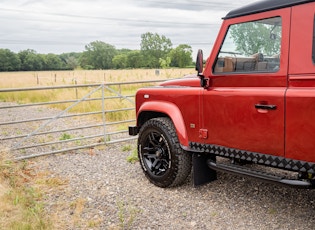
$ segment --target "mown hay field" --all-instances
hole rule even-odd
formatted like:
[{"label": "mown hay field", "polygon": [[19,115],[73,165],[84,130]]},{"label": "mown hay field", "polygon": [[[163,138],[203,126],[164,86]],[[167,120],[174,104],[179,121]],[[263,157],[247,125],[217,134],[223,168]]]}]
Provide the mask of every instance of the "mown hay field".
[{"label": "mown hay field", "polygon": [[[105,97],[109,98],[119,95],[129,96],[134,95],[137,89],[145,86],[158,84],[159,83],[131,84],[124,85],[124,83],[151,80],[164,80],[182,77],[189,74],[196,73],[192,67],[185,69],[139,69],[117,70],[86,70],[64,71],[51,71],[29,72],[4,72],[0,73],[0,89],[5,89],[18,88],[54,86],[73,85],[81,85],[111,83],[121,83],[121,85],[110,86],[116,93],[105,89]],[[32,91],[0,92],[0,102],[13,102],[21,104],[30,103],[35,103],[70,100],[79,100],[88,94],[95,87],[86,87],[84,88],[56,89]],[[84,113],[102,110],[100,101],[89,101],[80,104],[72,108],[69,112],[78,113]],[[106,100],[106,110],[112,110],[124,108],[130,108],[134,106],[130,101],[120,98],[114,99]],[[122,111],[115,113],[110,113],[106,114],[106,120],[111,121],[134,119],[134,111]],[[57,103],[51,107],[63,110],[67,108],[70,104],[66,103]],[[102,92],[100,89],[88,98],[101,98]]]},{"label": "mown hay field", "polygon": [[153,69],[137,69],[115,70],[85,70],[63,71],[43,71],[35,72],[31,71],[29,72],[0,72],[0,88],[21,88],[26,87],[47,86],[58,85],[81,84],[125,82],[130,82],[148,80],[156,80],[178,78],[188,74],[196,73],[193,68],[187,68],[185,69],[163,69],[159,70]]}]

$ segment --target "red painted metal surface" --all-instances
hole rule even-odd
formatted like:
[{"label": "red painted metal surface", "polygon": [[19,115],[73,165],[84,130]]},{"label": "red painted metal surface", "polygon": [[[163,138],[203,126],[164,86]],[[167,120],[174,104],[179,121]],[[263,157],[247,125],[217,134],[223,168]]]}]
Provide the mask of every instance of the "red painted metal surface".
[{"label": "red painted metal surface", "polygon": [[315,121],[315,66],[312,59],[314,28],[315,2],[298,6],[292,8],[290,42],[290,54],[288,70],[289,74],[288,78],[289,86],[286,95],[286,129],[285,133],[286,153],[286,157],[294,159],[312,162],[315,162]]},{"label": "red painted metal surface", "polygon": [[202,115],[200,112],[201,100],[201,93],[203,89],[200,87],[180,87],[176,86],[174,87],[170,86],[168,87],[157,87],[140,89],[137,93],[136,98],[137,117],[143,116],[144,113],[158,112],[159,113],[165,114],[171,118],[175,126],[180,143],[184,146],[188,147],[188,141],[199,141],[199,135],[200,123]]},{"label": "red painted metal surface", "polygon": [[[305,4],[224,20],[211,54],[207,60],[203,75],[209,79],[209,88],[200,88],[199,78],[188,78],[175,80],[164,83],[159,87],[142,89],[138,91],[136,99],[138,116],[155,111],[168,115],[174,122],[181,144],[187,147],[189,142],[206,143],[255,152],[262,153],[315,163],[315,66],[312,58],[313,48],[315,2]],[[213,71],[217,56],[230,25],[250,21],[273,17],[281,17],[282,27],[282,34],[280,60],[280,68],[277,72],[263,73],[214,73]],[[270,106],[271,109],[264,109],[264,106]]]},{"label": "red painted metal surface", "polygon": [[[207,90],[204,95],[203,108],[204,122],[203,126],[209,130],[209,138],[207,142],[214,144],[238,149],[270,154],[280,156],[284,156],[284,98],[285,88],[249,87],[225,87],[215,87]],[[276,105],[276,110],[267,110],[254,108],[256,104],[271,105]]]}]

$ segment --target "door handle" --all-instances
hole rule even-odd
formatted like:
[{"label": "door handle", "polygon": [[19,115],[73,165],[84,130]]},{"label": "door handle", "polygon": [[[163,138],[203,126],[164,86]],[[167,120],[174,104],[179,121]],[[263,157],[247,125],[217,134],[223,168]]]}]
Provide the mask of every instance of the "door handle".
[{"label": "door handle", "polygon": [[272,105],[260,104],[255,104],[255,108],[257,109],[272,110],[276,110],[277,106],[276,105]]}]

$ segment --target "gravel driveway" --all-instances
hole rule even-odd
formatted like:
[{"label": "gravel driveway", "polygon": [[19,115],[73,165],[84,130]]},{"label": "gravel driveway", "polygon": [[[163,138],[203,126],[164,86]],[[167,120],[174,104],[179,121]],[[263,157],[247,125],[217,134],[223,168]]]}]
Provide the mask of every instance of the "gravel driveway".
[{"label": "gravel driveway", "polygon": [[[95,155],[91,155],[87,152],[72,153],[36,159],[36,162],[42,170],[48,170],[52,172],[52,177],[56,176],[68,179],[68,185],[58,194],[50,194],[48,201],[52,206],[61,205],[63,217],[67,223],[67,229],[83,229],[93,222],[97,223],[99,229],[119,229],[124,222],[126,229],[256,229],[314,229],[315,223],[314,217],[315,213],[315,194],[313,190],[302,190],[261,183],[252,180],[219,173],[219,179],[212,183],[195,189],[188,180],[184,186],[168,189],[161,189],[149,183],[142,173],[139,164],[131,164],[126,161],[127,153],[121,151],[121,145],[107,147],[103,150],[96,150]],[[84,207],[80,215],[79,223],[74,222],[74,208],[70,206],[80,199],[84,201]],[[123,217],[119,220],[119,214],[125,213]]]},{"label": "gravel driveway", "polygon": [[49,172],[49,178],[56,178],[67,182],[48,193],[45,199],[46,207],[52,218],[61,223],[62,229],[269,229],[315,229],[315,190],[303,190],[267,184],[222,173],[218,173],[218,180],[209,184],[194,189],[189,179],[183,186],[169,189],[163,189],[150,184],[143,174],[138,162],[134,164],[127,162],[126,157],[131,153],[123,150],[123,146],[131,143],[120,143],[93,150],[84,150],[37,158],[31,160],[38,172]]}]

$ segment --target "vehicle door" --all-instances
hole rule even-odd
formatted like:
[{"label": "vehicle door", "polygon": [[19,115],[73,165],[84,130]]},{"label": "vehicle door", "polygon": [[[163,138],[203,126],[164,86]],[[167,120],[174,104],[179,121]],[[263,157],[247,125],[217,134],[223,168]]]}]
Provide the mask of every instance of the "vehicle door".
[{"label": "vehicle door", "polygon": [[204,72],[205,76],[209,78],[209,87],[204,90],[203,102],[204,126],[208,136],[204,136],[206,144],[222,146],[228,149],[234,149],[280,156],[284,156],[284,116],[285,112],[284,101],[287,84],[287,69],[289,24],[290,9],[282,9],[239,18],[226,20],[221,29],[221,37],[215,45],[207,67]]}]

